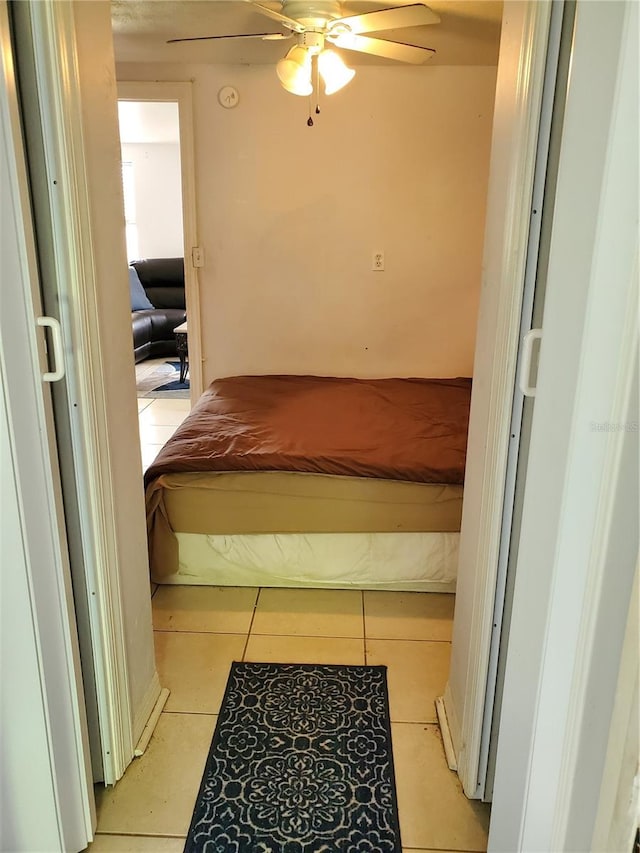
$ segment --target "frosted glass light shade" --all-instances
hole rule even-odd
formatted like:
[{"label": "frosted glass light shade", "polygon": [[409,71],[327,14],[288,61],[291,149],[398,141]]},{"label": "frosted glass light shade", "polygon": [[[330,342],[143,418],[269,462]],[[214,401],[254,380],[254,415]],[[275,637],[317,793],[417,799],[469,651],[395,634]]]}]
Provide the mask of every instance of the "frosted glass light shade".
[{"label": "frosted glass light shade", "polygon": [[307,50],[299,46],[295,46],[276,64],[276,71],[282,86],[290,93],[301,96],[311,95],[313,90],[311,80],[311,57]]},{"label": "frosted glass light shade", "polygon": [[330,49],[325,49],[319,54],[318,61],[319,71],[325,83],[325,94],[330,95],[340,90],[352,80],[355,75],[355,70],[347,67],[337,53]]}]

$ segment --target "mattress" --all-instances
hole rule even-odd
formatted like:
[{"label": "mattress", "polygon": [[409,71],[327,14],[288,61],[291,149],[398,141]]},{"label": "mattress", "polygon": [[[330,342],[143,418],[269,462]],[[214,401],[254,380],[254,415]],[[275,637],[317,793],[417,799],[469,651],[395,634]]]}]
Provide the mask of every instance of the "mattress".
[{"label": "mattress", "polygon": [[150,560],[153,578],[159,582],[176,574],[180,562],[179,535],[227,536],[416,533],[451,533],[459,531],[471,380],[360,380],[319,377],[264,376],[227,378],[213,383],[145,474]]},{"label": "mattress", "polygon": [[459,533],[306,533],[238,535],[214,535],[176,533],[179,555],[176,572],[162,578],[162,583],[192,585],[225,585],[259,587],[301,587],[343,589],[367,589],[455,593],[459,539]]},{"label": "mattress", "polygon": [[152,495],[159,505],[148,514],[150,554],[153,578],[158,582],[176,572],[180,561],[177,534],[229,535],[233,534],[298,533],[453,532],[460,530],[462,504],[462,486],[411,483],[363,478],[302,474],[290,472],[238,473],[165,474],[156,480]]}]

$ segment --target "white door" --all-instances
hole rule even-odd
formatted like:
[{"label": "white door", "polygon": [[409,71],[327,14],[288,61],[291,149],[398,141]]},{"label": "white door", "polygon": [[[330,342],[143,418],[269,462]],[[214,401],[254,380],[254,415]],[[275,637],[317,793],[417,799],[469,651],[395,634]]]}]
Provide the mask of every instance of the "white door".
[{"label": "white door", "polygon": [[[531,131],[534,111],[522,122],[521,98],[530,86],[520,83],[530,63],[513,72],[514,99],[506,105],[497,103],[497,131],[494,137],[497,173],[510,179],[492,184],[495,210],[489,209],[485,255],[484,325],[480,327],[476,360],[482,368],[474,378],[486,405],[479,424],[474,424],[473,402],[461,545],[461,557],[450,676],[445,699],[461,781],[468,796],[491,799],[492,773],[497,759],[500,784],[494,803],[491,841],[496,849],[521,850],[517,832],[526,796],[528,745],[524,722],[531,726],[538,672],[532,673],[546,643],[544,618],[540,609],[553,556],[551,545],[559,517],[547,528],[540,517],[531,525],[532,506],[525,501],[531,477],[537,482],[542,469],[553,481],[546,494],[539,490],[537,510],[557,506],[565,460],[559,455],[551,472],[538,445],[538,456],[531,452],[527,435],[519,466],[512,465],[512,478],[518,472],[519,482],[509,484],[509,466],[503,469],[499,445],[504,424],[500,396],[493,386],[511,373],[510,351],[498,323],[491,324],[490,308],[500,317],[518,280],[511,258],[521,252],[526,237],[507,245],[496,230],[496,213],[508,234],[514,211],[522,214],[509,195],[515,191],[526,197],[526,176],[510,168],[509,160],[520,135]],[[600,187],[597,183],[604,161],[606,138],[620,50],[620,21],[635,4],[577,3],[575,32],[571,18],[560,52],[560,64],[566,66],[567,92],[555,91],[564,113],[557,143],[558,181],[542,266],[549,264],[547,291],[553,293],[552,313],[564,298],[564,329],[555,328],[557,353],[548,363],[549,375],[558,381],[552,406],[545,411],[547,440],[566,427],[560,416],[570,402],[577,380],[561,385],[578,358],[580,335],[569,336],[582,320],[579,313],[590,284],[588,260],[593,236],[564,235],[566,258],[582,264],[578,273],[567,264],[563,277],[553,270],[554,241],[558,247],[558,208],[570,222],[584,216],[597,219]],[[520,59],[527,57],[527,42],[533,38],[525,16],[547,4],[505,3],[505,20],[508,35],[503,44],[508,59],[516,52]],[[506,592],[515,596],[514,616],[502,612],[507,577],[500,572],[507,557],[514,569]],[[546,389],[528,404],[529,430],[534,430]],[[627,137],[637,142],[636,97],[635,110],[629,108]],[[545,301],[542,344],[549,352],[547,306]],[[496,642],[501,630],[510,647],[515,636],[516,652],[507,651]],[[540,774],[541,786],[551,792],[554,773]],[[513,273],[500,294],[496,279],[506,270]],[[516,50],[513,28],[520,18],[523,37]],[[520,440],[520,424],[512,419],[509,439]],[[571,165],[583,170],[571,176],[572,187],[562,186]],[[592,147],[589,167],[580,162],[588,141]],[[527,575],[521,542],[531,549],[526,558],[531,575]],[[554,11],[563,7],[573,18],[572,4],[553,4]],[[534,186],[531,215],[539,213]],[[553,46],[554,32],[552,18],[547,58]],[[507,703],[500,709],[502,676]],[[591,196],[583,191],[593,179],[595,188]],[[637,186],[629,169],[629,192]],[[599,31],[609,38],[597,47]],[[490,499],[497,491],[505,506]],[[512,371],[511,389],[516,385],[516,371]],[[465,544],[465,527],[473,534]],[[495,754],[504,741],[501,760]],[[543,845],[529,849],[562,849]],[[534,812],[525,817],[535,826]],[[499,192],[507,202],[500,208]],[[514,502],[521,515],[512,515]]]},{"label": "white door", "polygon": [[499,722],[515,579],[535,396],[537,365],[542,328],[561,139],[571,54],[575,10],[573,4],[555,4],[551,13],[545,82],[542,101],[527,253],[519,349],[511,419],[509,451],[507,465],[493,622],[493,630],[487,677],[478,765],[478,794],[486,801],[492,801]]},{"label": "white door", "polygon": [[559,37],[563,4],[505,2],[504,7],[494,118],[481,295],[475,355],[451,663],[443,704],[438,702],[440,725],[451,734],[450,766],[458,771],[466,796],[485,799],[493,704],[499,648],[501,613],[505,592],[506,566],[503,557],[508,551],[511,517],[516,491],[516,473],[524,400],[517,388],[517,368],[522,334],[530,327],[536,282],[537,259]]},{"label": "white door", "polygon": [[48,366],[44,343],[45,328],[37,323],[41,310],[30,207],[17,104],[7,10],[5,1],[0,3],[0,284],[0,361],[1,537],[1,589],[0,602],[2,690],[1,694],[2,748],[0,847],[13,851],[79,851],[92,836],[95,820],[88,740],[54,432],[49,384],[42,377],[61,367],[61,353],[51,337]]},{"label": "white door", "polygon": [[123,774],[161,691],[154,661],[140,453],[136,407],[127,385],[135,387],[131,345],[124,236],[121,230],[122,199],[117,148],[115,76],[103,73],[113,61],[109,3],[23,2],[12,5],[12,19],[19,70],[38,242],[38,256],[48,308],[60,320],[64,337],[66,376],[60,411],[67,419],[58,435],[69,538],[75,546],[71,552],[77,618],[83,629],[86,675],[95,675],[92,703],[95,739],[102,758],[94,767],[107,784],[114,784]]},{"label": "white door", "polygon": [[[489,851],[592,850],[598,811],[627,620],[638,556],[638,146],[638,4],[578,2],[559,166],[535,408],[533,420],[499,733]],[[631,771],[626,798],[633,800]],[[628,851],[635,827],[628,826]]]}]

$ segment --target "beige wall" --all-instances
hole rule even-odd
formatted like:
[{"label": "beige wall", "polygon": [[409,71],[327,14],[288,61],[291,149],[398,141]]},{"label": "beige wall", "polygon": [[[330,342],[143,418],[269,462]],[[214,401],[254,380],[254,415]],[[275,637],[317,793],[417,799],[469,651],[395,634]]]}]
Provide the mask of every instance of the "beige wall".
[{"label": "beige wall", "polygon": [[[275,372],[365,376],[439,376],[472,374],[496,69],[492,67],[360,68],[351,86],[325,101],[314,128],[306,127],[307,100],[287,94],[279,86],[272,66],[126,65],[118,66],[118,80],[193,80],[197,206],[200,240],[206,251],[207,266],[200,271],[205,382],[222,375]],[[239,107],[226,111],[217,104],[217,90],[226,83],[238,87]],[[385,250],[386,272],[371,272],[372,251]]]},{"label": "beige wall", "polygon": [[138,250],[129,260],[158,257],[180,257],[183,253],[183,236],[180,151],[178,143],[123,143],[122,148],[122,159],[133,163],[135,194],[135,218]]}]

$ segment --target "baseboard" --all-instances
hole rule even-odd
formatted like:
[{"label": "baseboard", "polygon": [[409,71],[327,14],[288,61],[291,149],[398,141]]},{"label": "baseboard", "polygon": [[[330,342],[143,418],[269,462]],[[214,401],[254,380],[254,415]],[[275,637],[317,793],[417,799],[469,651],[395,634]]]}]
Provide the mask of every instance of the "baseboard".
[{"label": "baseboard", "polygon": [[448,765],[450,770],[457,771],[458,767],[457,756],[453,738],[445,698],[449,687],[447,683],[445,695],[437,698],[435,703],[437,716],[441,732]]},{"label": "baseboard", "polygon": [[156,726],[166,703],[169,697],[170,691],[164,687],[161,691],[157,701],[138,742],[134,751],[134,757],[139,757],[143,755],[150,741]]},{"label": "baseboard", "polygon": [[133,723],[133,743],[137,743],[141,736],[153,712],[161,692],[161,688],[158,674],[156,670],[150,682],[143,698],[135,712]]}]

